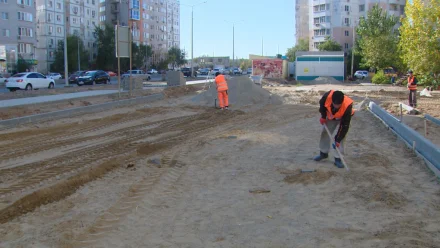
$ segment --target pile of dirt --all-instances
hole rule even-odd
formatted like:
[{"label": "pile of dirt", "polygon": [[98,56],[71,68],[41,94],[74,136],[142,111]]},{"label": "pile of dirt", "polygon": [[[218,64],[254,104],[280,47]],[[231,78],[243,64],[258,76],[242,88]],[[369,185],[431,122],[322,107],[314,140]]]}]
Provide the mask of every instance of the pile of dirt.
[{"label": "pile of dirt", "polygon": [[341,84],[341,82],[332,77],[319,77],[313,80],[311,81],[315,84]]},{"label": "pile of dirt", "polygon": [[[257,105],[276,104],[274,105],[282,104],[282,101],[280,97],[276,95],[273,95],[268,91],[253,83],[249,78],[245,77],[235,77],[237,78],[232,78],[228,81],[228,85],[229,105],[236,107],[252,105]],[[192,102],[199,105],[208,106],[214,106],[215,102],[217,98],[217,91],[215,86],[211,84],[211,87],[206,91],[196,96],[192,100]]]},{"label": "pile of dirt", "polygon": [[176,87],[172,87],[166,88],[163,92],[163,94],[168,98],[174,98],[189,94],[197,91],[201,87],[190,85],[186,86]]}]

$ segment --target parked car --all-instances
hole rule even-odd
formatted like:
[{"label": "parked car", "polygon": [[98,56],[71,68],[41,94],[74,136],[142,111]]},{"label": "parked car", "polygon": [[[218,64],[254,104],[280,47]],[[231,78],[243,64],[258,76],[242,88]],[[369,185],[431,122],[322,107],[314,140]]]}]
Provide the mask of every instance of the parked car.
[{"label": "parked car", "polygon": [[233,68],[233,73],[234,75],[238,75],[242,74],[242,72],[240,68]]},{"label": "parked car", "polygon": [[6,80],[6,78],[1,75],[0,76],[0,85],[4,85]]},{"label": "parked car", "polygon": [[252,74],[252,68],[248,68],[247,70],[247,74]]},{"label": "parked car", "polygon": [[87,84],[94,85],[98,83],[104,83],[106,84],[110,82],[110,76],[105,72],[101,70],[97,70],[93,71],[88,71],[83,75],[79,77],[78,78],[78,83],[77,81],[78,86],[85,85]]},{"label": "parked car", "polygon": [[[130,70],[128,71],[123,74],[122,73],[122,78],[129,77],[131,72],[131,75],[145,75],[145,73],[141,70]],[[146,74],[147,78],[147,81],[151,80],[151,79],[150,75]]]},{"label": "parked car", "polygon": [[149,69],[151,70],[147,71],[147,74],[157,74],[158,72],[158,71],[154,69]]},{"label": "parked car", "polygon": [[55,87],[55,83],[54,79],[48,78],[42,74],[41,73],[33,72],[29,72],[25,73],[19,73],[14,75],[10,77],[6,80],[6,88],[10,90],[11,92],[19,89],[30,90],[34,89],[47,88],[52,89]]},{"label": "parked car", "polygon": [[222,71],[218,68],[214,68],[216,69],[211,70],[210,74],[214,76],[215,76],[215,75],[217,72],[222,73]]},{"label": "parked car", "polygon": [[[182,72],[184,76],[189,77],[191,76],[191,68],[181,68],[181,72]],[[194,77],[197,77],[197,71],[194,70]]]},{"label": "parked car", "polygon": [[361,70],[363,71],[356,71],[354,75],[355,78],[359,79],[363,79],[367,78],[369,74],[368,71],[367,71]]},{"label": "parked car", "polygon": [[85,71],[78,71],[76,72],[75,72],[69,76],[69,83],[72,84],[78,84],[78,79],[79,77],[84,75],[87,72]]},{"label": "parked car", "polygon": [[107,73],[110,77],[114,77],[117,76],[117,73],[116,73],[112,71],[107,71]]},{"label": "parked car", "polygon": [[199,74],[202,75],[208,75],[209,73],[209,69],[207,68],[203,68],[199,69]]},{"label": "parked car", "polygon": [[59,73],[50,73],[46,76],[49,78],[51,78],[55,80],[60,79],[62,79],[62,75]]}]

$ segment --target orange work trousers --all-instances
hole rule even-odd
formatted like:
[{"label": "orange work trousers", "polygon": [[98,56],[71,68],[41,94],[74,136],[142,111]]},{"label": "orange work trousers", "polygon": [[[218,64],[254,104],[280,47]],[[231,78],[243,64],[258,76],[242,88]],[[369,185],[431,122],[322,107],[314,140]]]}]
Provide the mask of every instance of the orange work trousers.
[{"label": "orange work trousers", "polygon": [[228,102],[228,95],[227,91],[218,91],[218,99],[220,107],[220,108],[224,108],[224,107],[229,105]]}]

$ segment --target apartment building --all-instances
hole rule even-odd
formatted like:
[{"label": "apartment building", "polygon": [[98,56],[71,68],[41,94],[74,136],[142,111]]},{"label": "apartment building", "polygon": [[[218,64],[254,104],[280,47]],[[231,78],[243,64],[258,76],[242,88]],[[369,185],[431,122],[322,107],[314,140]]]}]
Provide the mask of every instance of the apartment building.
[{"label": "apartment building", "polygon": [[34,0],[0,0],[0,73],[11,73],[17,71],[16,66],[18,58],[22,58],[35,67],[38,62],[35,58],[36,39],[35,34],[36,26],[34,21],[36,10],[35,12]]},{"label": "apartment building", "polygon": [[[345,52],[348,52],[353,47],[353,34],[361,16],[366,17],[368,12],[375,4],[379,4],[380,7],[385,10],[391,15],[402,16],[404,13],[405,0],[309,0],[309,47],[310,51],[318,51],[318,47],[320,43],[324,42],[326,36],[329,36],[340,44]],[[397,24],[396,28],[400,25],[401,24]]]},{"label": "apartment building", "polygon": [[305,40],[309,40],[309,0],[296,0],[295,11],[295,30],[296,44],[301,39]]},{"label": "apartment building", "polygon": [[128,24],[132,28],[133,42],[138,44],[151,45],[155,54],[153,63],[161,60],[165,55],[169,48],[175,46],[180,47],[180,5],[179,0],[131,0],[127,1],[119,0],[100,0],[100,25],[108,24],[113,26],[119,21],[120,25],[124,26]]}]

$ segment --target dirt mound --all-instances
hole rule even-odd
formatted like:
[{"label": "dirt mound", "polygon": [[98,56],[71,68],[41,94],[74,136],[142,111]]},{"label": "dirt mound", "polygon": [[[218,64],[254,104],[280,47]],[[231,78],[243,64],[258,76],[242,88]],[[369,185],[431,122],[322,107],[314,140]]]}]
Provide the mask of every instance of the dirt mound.
[{"label": "dirt mound", "polygon": [[[282,104],[282,101],[280,97],[276,95],[273,95],[268,91],[253,83],[249,78],[245,77],[236,77],[228,80],[228,85],[229,105],[237,107],[238,106],[257,105],[276,104]],[[192,100],[192,102],[198,104],[208,106],[214,106],[215,102],[217,98],[217,92],[215,86],[211,84],[211,87],[206,91],[196,96]]]},{"label": "dirt mound", "polygon": [[166,88],[163,92],[163,94],[168,98],[174,98],[185,95],[195,92],[200,89],[196,86],[188,85],[189,86],[173,87]]},{"label": "dirt mound", "polygon": [[311,83],[316,84],[341,84],[341,82],[332,77],[319,77],[311,81]]}]

